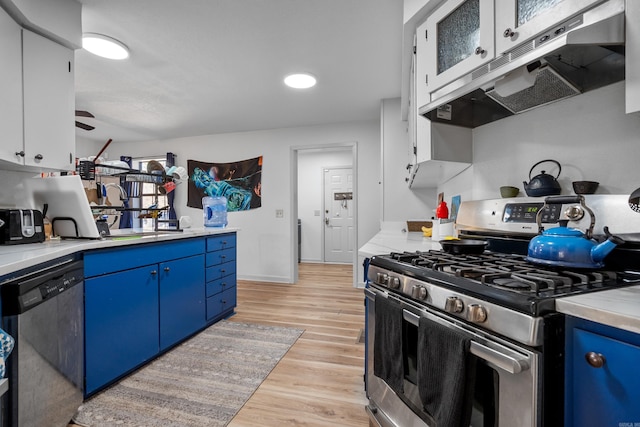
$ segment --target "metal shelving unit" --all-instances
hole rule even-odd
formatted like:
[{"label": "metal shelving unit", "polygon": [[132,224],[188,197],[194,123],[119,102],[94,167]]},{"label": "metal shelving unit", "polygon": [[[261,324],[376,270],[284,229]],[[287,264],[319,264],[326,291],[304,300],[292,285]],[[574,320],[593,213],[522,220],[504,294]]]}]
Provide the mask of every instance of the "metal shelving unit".
[{"label": "metal shelving unit", "polygon": [[[155,173],[143,172],[138,170],[109,165],[102,166],[93,162],[83,161],[77,166],[77,171],[82,180],[94,180],[98,183],[96,191],[101,192],[102,185],[100,177],[113,177],[120,178],[120,186],[126,183],[132,182],[154,184],[155,192],[154,191],[155,203],[149,207],[132,207],[101,205],[95,205],[91,206],[93,212],[104,213],[111,211],[120,213],[125,212],[139,212],[139,219],[144,217],[153,219],[154,227],[154,231],[169,231],[182,232],[178,219],[165,219],[161,218],[162,212],[169,212],[169,206],[162,207],[158,207],[159,196],[161,195],[161,190],[166,184],[172,182],[177,185],[180,184],[180,181],[163,173]],[[160,224],[168,224],[169,228],[160,228]],[[98,198],[104,198],[101,193]],[[127,197],[132,198],[127,193]]]}]

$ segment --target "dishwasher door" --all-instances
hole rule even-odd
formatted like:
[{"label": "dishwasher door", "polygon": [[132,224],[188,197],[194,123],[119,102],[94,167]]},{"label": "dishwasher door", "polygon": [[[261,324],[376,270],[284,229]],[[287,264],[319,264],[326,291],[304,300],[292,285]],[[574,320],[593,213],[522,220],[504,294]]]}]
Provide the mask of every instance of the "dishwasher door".
[{"label": "dishwasher door", "polygon": [[67,264],[53,266],[21,279],[17,286],[28,284],[27,289],[9,291],[5,292],[3,283],[3,323],[5,330],[15,338],[15,348],[7,363],[9,383],[5,426],[18,427],[66,427],[83,400],[83,379],[84,375],[83,356],[84,330],[83,301],[84,287],[82,261],[74,261]]}]

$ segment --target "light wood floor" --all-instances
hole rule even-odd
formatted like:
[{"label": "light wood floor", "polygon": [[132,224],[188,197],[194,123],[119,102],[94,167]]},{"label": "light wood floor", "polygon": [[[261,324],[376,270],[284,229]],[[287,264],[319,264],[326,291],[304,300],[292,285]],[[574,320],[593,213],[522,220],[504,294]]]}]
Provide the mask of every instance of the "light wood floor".
[{"label": "light wood floor", "polygon": [[346,265],[301,263],[299,267],[299,281],[294,284],[287,284],[245,281],[238,281],[238,307],[231,321],[293,327],[305,329],[301,336],[230,423],[228,427],[365,427],[370,425],[364,409],[366,401],[363,384],[364,367],[364,344],[358,342],[364,325],[364,296],[362,290],[352,288],[352,266]]},{"label": "light wood floor", "polygon": [[364,296],[362,290],[352,288],[352,267],[348,265],[310,264],[301,263],[299,267],[299,281],[295,284],[284,284],[249,282],[239,282],[238,287],[238,303],[237,314],[229,320],[301,328],[306,330],[228,426],[233,427],[306,426],[328,427],[345,426],[369,426],[364,407],[366,401],[363,384],[364,366],[364,344],[357,342],[364,325]]}]

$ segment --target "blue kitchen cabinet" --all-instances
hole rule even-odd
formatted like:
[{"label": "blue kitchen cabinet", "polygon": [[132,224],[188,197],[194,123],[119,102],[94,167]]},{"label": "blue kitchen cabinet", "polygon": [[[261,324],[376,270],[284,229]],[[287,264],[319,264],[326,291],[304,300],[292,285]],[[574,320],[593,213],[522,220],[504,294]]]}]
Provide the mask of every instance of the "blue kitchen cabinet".
[{"label": "blue kitchen cabinet", "polygon": [[157,275],[152,273],[158,266],[147,266],[87,279],[85,283],[85,395],[89,395],[110,382],[154,357],[159,352],[159,304]]},{"label": "blue kitchen cabinet", "polygon": [[204,255],[199,255],[186,258],[160,263],[159,268],[160,342],[160,349],[164,350],[179,342],[194,332],[204,327],[206,323],[205,314],[205,295],[203,285],[205,281],[204,268]]},{"label": "blue kitchen cabinet", "polygon": [[85,397],[92,394],[150,360],[208,325],[206,317],[205,256],[206,238],[195,238],[138,245],[116,249],[106,249],[87,252],[84,257],[86,283],[85,298]]},{"label": "blue kitchen cabinet", "polygon": [[207,251],[206,256],[206,316],[207,322],[213,322],[232,314],[237,303],[236,272],[236,234],[224,234],[214,236],[207,238],[206,247]]},{"label": "blue kitchen cabinet", "polygon": [[569,318],[567,322],[566,395],[565,426],[569,427],[574,426],[640,426],[640,371],[636,368],[640,357],[640,335],[603,325],[577,319]]}]

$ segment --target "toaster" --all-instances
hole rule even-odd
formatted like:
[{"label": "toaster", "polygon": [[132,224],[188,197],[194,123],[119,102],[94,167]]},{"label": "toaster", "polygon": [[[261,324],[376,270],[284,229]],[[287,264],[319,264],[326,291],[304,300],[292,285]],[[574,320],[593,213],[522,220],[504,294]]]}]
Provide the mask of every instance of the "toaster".
[{"label": "toaster", "polygon": [[27,209],[0,209],[0,244],[7,245],[43,242],[45,239],[43,216],[39,210]]}]

